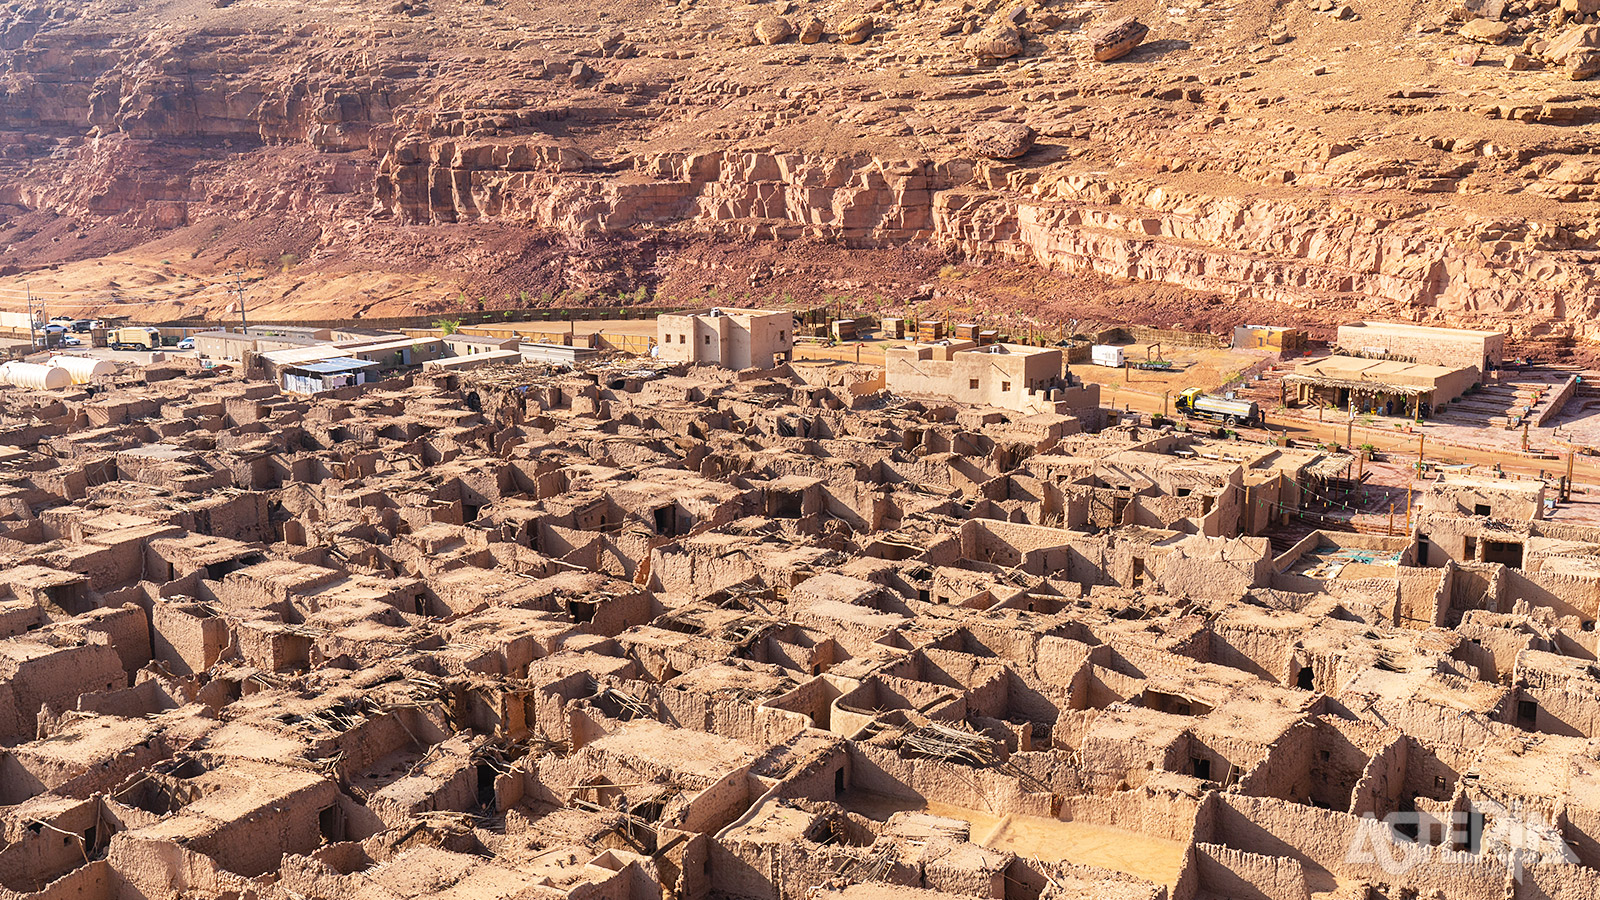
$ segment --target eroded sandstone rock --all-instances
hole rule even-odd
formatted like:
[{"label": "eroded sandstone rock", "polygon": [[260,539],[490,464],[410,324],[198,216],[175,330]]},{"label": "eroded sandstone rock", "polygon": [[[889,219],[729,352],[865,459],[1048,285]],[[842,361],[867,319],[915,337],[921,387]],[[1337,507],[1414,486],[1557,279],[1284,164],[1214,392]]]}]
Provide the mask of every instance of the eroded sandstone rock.
[{"label": "eroded sandstone rock", "polygon": [[975,126],[967,131],[966,142],[969,148],[978,155],[993,159],[1012,159],[1023,155],[1033,147],[1037,135],[1032,127],[1022,123],[986,122]]},{"label": "eroded sandstone rock", "polygon": [[841,42],[847,44],[856,44],[864,42],[872,33],[876,26],[876,19],[870,15],[862,15],[846,21],[838,30],[838,37]]},{"label": "eroded sandstone rock", "polygon": [[1451,19],[1460,22],[1466,22],[1480,18],[1498,20],[1503,16],[1506,4],[1504,0],[1458,0],[1450,12]]},{"label": "eroded sandstone rock", "polygon": [[966,50],[981,58],[1002,59],[1014,56],[1022,51],[1025,45],[1025,39],[1020,31],[1010,23],[999,23],[969,37],[965,44]]},{"label": "eroded sandstone rock", "polygon": [[768,16],[759,20],[754,27],[755,37],[762,43],[768,45],[776,44],[789,38],[794,32],[794,28],[788,20],[780,16]]},{"label": "eroded sandstone rock", "polygon": [[1510,26],[1503,22],[1480,18],[1469,22],[1461,28],[1462,36],[1474,41],[1487,44],[1498,44],[1504,41],[1510,34]]},{"label": "eroded sandstone rock", "polygon": [[799,30],[799,41],[803,44],[814,44],[820,42],[824,34],[824,25],[820,18],[812,16],[805,19]]},{"label": "eroded sandstone rock", "polygon": [[1091,29],[1088,34],[1094,59],[1103,62],[1111,61],[1125,56],[1142,43],[1148,34],[1149,28],[1132,17],[1125,17],[1104,24]]},{"label": "eroded sandstone rock", "polygon": [[1600,26],[1577,26],[1567,30],[1548,44],[1542,55],[1549,61],[1558,65],[1565,63],[1570,55],[1578,51],[1600,49]]},{"label": "eroded sandstone rock", "polygon": [[1576,81],[1589,79],[1600,73],[1600,51],[1590,50],[1580,50],[1569,54],[1566,59],[1566,72],[1569,79]]}]

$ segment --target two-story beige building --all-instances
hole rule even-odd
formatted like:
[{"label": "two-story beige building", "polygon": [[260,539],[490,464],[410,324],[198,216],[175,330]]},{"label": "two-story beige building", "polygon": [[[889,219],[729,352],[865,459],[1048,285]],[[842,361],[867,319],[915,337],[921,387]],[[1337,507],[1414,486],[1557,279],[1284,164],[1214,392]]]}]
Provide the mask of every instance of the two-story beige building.
[{"label": "two-story beige building", "polygon": [[[981,347],[973,341],[949,340],[891,348],[885,351],[886,386],[891,392],[912,397],[937,397],[963,403],[1034,413],[1061,411],[1064,403],[1069,408],[1098,406],[1098,385],[1071,386],[1063,378],[1062,354],[1058,349],[999,343]],[[1079,395],[1093,390],[1094,398]]]},{"label": "two-story beige building", "polygon": [[658,317],[658,357],[665,360],[688,362],[701,365],[718,365],[735,369],[769,369],[790,359],[793,346],[793,315],[787,311],[729,308],[724,307],[664,314]]}]

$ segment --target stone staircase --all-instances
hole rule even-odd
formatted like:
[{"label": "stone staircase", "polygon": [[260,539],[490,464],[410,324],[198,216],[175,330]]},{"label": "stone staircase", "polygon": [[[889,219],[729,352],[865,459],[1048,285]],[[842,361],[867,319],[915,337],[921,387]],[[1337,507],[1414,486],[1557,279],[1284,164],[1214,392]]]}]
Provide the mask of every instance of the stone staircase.
[{"label": "stone staircase", "polygon": [[1487,385],[1448,404],[1445,409],[1434,413],[1431,418],[1435,423],[1479,427],[1494,426],[1504,428],[1520,428],[1524,419],[1538,416],[1553,399],[1559,385],[1543,382],[1510,382]]}]

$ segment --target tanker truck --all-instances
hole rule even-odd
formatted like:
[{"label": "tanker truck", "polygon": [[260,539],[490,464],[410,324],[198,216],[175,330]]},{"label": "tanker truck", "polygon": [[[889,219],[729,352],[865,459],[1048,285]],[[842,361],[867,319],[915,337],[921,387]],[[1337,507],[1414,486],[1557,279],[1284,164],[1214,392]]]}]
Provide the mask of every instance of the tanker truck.
[{"label": "tanker truck", "polygon": [[1191,418],[1201,418],[1222,422],[1231,426],[1243,424],[1260,424],[1260,413],[1258,405],[1254,401],[1237,400],[1206,394],[1199,388],[1190,388],[1181,392],[1174,403],[1178,411]]}]

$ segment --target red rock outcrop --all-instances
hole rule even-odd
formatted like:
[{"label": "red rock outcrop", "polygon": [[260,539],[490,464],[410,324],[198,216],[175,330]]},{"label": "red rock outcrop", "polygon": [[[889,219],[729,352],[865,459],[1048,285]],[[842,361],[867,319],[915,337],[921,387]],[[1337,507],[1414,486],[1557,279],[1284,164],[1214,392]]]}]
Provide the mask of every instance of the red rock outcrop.
[{"label": "red rock outcrop", "polygon": [[[577,22],[558,7],[358,4],[363,22],[315,2],[294,14],[250,0],[168,21],[128,3],[49,4],[20,1],[0,13],[0,208],[3,217],[35,213],[156,229],[193,229],[213,220],[314,228],[317,252],[331,254],[385,228],[393,244],[427,248],[430,229],[491,225],[608,242],[665,233],[830,241],[846,247],[928,246],[973,260],[1025,260],[1305,306],[1336,302],[1418,319],[1487,319],[1519,326],[1600,316],[1600,288],[1590,274],[1600,199],[1580,124],[1600,120],[1600,105],[1554,72],[1434,70],[1425,84],[1378,75],[1378,50],[1351,50],[1350,37],[1396,38],[1395,23],[1343,22],[1297,6],[1275,19],[1225,21],[1204,16],[1156,25],[1146,50],[1113,68],[1086,64],[1092,22],[1043,4],[982,11],[899,2],[839,11],[817,43],[755,41],[755,26],[773,11],[734,3],[677,4],[658,15],[612,9],[601,26]],[[1016,161],[984,159],[965,143],[972,122],[1016,121],[1038,134],[1032,150]],[[1453,27],[1404,27],[1418,58],[1443,59],[1456,39]],[[973,58],[974,35],[1015,34],[1021,51],[1011,59]],[[1561,37],[1554,15],[1509,22],[1518,37]],[[28,272],[39,243],[12,238],[0,261]],[[1338,80],[1305,75],[1308,60],[1338,57]],[[420,256],[390,263],[409,271],[428,262]]]}]

